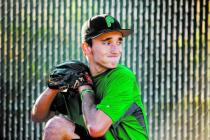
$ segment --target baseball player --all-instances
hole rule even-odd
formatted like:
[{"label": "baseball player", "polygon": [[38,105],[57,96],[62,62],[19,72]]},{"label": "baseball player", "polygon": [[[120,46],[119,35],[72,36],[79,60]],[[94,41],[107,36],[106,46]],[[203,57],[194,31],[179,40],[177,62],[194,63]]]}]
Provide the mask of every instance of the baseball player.
[{"label": "baseball player", "polygon": [[112,16],[106,14],[102,15],[98,15],[91,18],[83,24],[82,31],[82,42],[81,47],[84,55],[88,61],[89,67],[81,62],[73,60],[59,65],[55,67],[50,76],[48,83],[48,87],[37,99],[32,109],[32,121],[39,122],[47,121],[43,133],[43,139],[46,140],[83,139],[95,139],[118,140],[148,140],[148,125],[144,108],[141,98],[140,90],[137,82],[135,76],[132,71],[123,65],[119,64],[119,62],[122,52],[122,44],[123,38],[131,34],[133,30],[127,29],[122,29],[120,23]]}]

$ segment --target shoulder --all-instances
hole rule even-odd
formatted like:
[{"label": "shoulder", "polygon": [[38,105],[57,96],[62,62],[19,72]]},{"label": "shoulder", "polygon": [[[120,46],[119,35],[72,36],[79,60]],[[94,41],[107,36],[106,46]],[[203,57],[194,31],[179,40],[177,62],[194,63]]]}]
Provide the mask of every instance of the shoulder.
[{"label": "shoulder", "polygon": [[116,77],[121,78],[127,78],[131,79],[129,78],[135,79],[135,76],[133,72],[127,67],[123,65],[119,64],[116,68],[111,70],[108,74],[107,76],[111,78],[111,77],[115,77],[116,79]]}]

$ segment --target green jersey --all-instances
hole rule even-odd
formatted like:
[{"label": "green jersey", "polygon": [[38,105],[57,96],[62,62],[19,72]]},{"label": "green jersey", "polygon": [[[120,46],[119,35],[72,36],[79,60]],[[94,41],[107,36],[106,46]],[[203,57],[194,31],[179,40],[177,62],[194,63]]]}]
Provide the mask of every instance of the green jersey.
[{"label": "green jersey", "polygon": [[[132,71],[122,65],[118,65],[118,67],[114,69],[106,71],[106,72],[93,78],[94,83],[96,88],[96,93],[97,109],[101,110],[102,111],[112,119],[114,125],[116,123],[124,116],[124,118],[121,121],[117,127],[116,130],[118,137],[124,140],[147,140],[148,138],[148,125],[145,112],[144,107],[141,100],[141,95],[136,78]],[[133,115],[129,115],[125,116],[124,115],[127,111],[134,103],[141,109],[143,116],[143,121],[145,125],[141,126],[139,122],[135,116]],[[113,133],[109,130],[108,130],[105,135],[105,139],[110,140],[114,140],[114,138]]]},{"label": "green jersey", "polygon": [[[135,75],[129,69],[122,65],[118,65],[118,67],[114,69],[109,70],[93,78],[97,109],[101,110],[111,118],[113,122],[113,125],[117,123],[121,120],[120,124],[116,127],[117,135],[118,137],[124,140],[148,140],[148,127],[146,118],[146,114],[144,110],[144,107],[141,100],[141,95]],[[84,122],[81,109],[81,100],[79,94],[73,96],[63,93],[59,93],[56,97],[53,102],[51,108],[52,111],[57,111],[68,116],[72,121],[86,128]],[[143,114],[143,119],[140,121],[144,123],[144,126],[140,124],[136,117],[133,115],[129,115],[125,116],[126,111],[135,103],[140,108]],[[113,133],[110,128],[105,134],[104,138],[108,140],[115,140]]]}]

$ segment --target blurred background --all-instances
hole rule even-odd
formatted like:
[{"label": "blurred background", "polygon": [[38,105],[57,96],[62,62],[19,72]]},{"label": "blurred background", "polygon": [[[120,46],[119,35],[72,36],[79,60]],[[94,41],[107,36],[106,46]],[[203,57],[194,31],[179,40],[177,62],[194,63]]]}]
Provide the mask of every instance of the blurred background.
[{"label": "blurred background", "polygon": [[146,108],[149,122],[149,131],[151,140],[210,140],[210,0],[60,0],[0,0],[0,113],[0,139],[7,140],[41,140],[41,136],[44,123],[34,123],[31,121],[30,114],[32,106],[38,96],[46,87],[46,83],[49,73],[55,65],[69,60],[76,59],[86,62],[83,56],[80,48],[81,40],[80,33],[83,22],[92,16],[98,14],[108,13],[117,18],[121,23],[123,28],[130,28],[134,29],[134,34],[125,39],[123,44],[124,50],[122,55],[121,62],[133,70],[141,87],[143,101]]}]

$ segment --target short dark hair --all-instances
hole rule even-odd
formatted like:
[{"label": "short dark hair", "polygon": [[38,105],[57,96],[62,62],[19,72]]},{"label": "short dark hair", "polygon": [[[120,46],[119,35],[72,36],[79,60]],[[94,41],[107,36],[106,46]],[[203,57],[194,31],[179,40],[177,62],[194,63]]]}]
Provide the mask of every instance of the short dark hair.
[{"label": "short dark hair", "polygon": [[91,47],[92,47],[92,39],[88,39],[87,41],[86,39],[86,43]]}]

